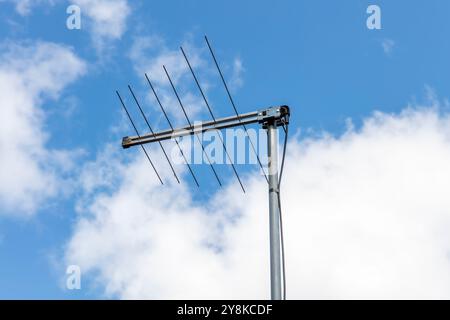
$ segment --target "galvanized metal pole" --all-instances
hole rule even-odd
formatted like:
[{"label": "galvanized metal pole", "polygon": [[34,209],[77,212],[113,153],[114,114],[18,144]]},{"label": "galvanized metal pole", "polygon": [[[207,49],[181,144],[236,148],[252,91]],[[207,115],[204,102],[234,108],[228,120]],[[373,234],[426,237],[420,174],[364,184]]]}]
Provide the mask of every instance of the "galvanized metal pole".
[{"label": "galvanized metal pole", "polygon": [[269,213],[270,235],[270,262],[271,284],[271,300],[281,300],[282,285],[281,272],[280,240],[280,216],[278,200],[278,150],[278,130],[275,124],[272,123],[267,125],[269,168]]}]

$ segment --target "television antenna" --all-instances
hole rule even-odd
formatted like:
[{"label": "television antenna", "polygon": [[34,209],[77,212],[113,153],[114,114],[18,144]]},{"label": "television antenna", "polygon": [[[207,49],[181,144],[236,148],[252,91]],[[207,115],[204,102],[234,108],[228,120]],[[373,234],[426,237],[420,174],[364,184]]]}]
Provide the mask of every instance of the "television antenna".
[{"label": "television antenna", "polygon": [[[122,139],[122,147],[125,149],[136,146],[140,146],[151,165],[160,183],[164,183],[144,145],[154,143],[159,144],[177,182],[181,183],[161,141],[174,140],[197,187],[200,185],[177,139],[184,136],[195,136],[219,185],[223,185],[214,167],[207,154],[198,134],[212,130],[220,130],[242,126],[249,141],[251,148],[255,154],[260,167],[268,184],[269,202],[270,259],[270,269],[271,299],[276,300],[286,299],[285,265],[280,193],[280,186],[284,165],[290,113],[290,109],[287,105],[266,108],[243,114],[239,114],[211,45],[206,35],[205,41],[226,91],[230,102],[236,115],[222,118],[216,118],[187,56],[182,46],[180,49],[212,119],[206,121],[191,123],[187,113],[166,66],[162,67],[182,110],[188,125],[178,128],[174,128],[149,77],[145,74],[146,80],[170,128],[166,130],[155,132],[151,126],[130,84],[128,88],[135,102],[149,129],[150,133],[140,134],[121,96],[117,90],[116,93],[135,131],[136,136],[127,136]],[[267,131],[268,169],[268,174],[266,174],[256,149],[246,129],[249,124],[259,124]],[[283,127],[285,134],[285,139],[280,172],[278,168],[278,127]],[[219,133],[219,138],[230,164],[244,194],[245,189],[222,138]]]}]

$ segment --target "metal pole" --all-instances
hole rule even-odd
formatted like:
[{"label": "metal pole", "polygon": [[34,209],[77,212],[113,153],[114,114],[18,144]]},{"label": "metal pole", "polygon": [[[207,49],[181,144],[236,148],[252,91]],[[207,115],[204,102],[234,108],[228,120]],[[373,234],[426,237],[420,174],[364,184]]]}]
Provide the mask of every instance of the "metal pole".
[{"label": "metal pole", "polygon": [[270,262],[271,284],[271,300],[281,300],[282,285],[281,282],[281,267],[280,244],[280,214],[278,204],[278,144],[277,146],[278,138],[277,136],[278,130],[273,123],[267,126],[269,167],[269,212],[270,234]]}]

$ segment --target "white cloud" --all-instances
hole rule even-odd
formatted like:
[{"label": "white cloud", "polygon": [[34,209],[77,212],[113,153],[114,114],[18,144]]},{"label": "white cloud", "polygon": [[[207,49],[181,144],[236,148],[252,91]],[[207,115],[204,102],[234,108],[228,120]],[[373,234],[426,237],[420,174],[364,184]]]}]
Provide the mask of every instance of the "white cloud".
[{"label": "white cloud", "polygon": [[[174,83],[178,84],[183,75],[187,75],[189,70],[178,47],[172,50],[167,47],[163,39],[157,36],[150,36],[146,37],[137,37],[134,39],[132,47],[130,49],[129,56],[132,62],[136,73],[141,77],[145,71],[151,76],[156,85],[168,85],[168,81],[165,73],[163,69],[163,65],[166,66]],[[197,54],[192,57],[193,59],[192,63],[196,68],[202,62]]]},{"label": "white cloud", "polygon": [[53,5],[59,0],[0,0],[0,2],[10,2],[14,4],[16,10],[20,15],[25,16],[30,14],[34,6],[45,4],[48,5]]},{"label": "white cloud", "polygon": [[[147,102],[155,109],[157,114],[161,115],[160,109],[143,76],[146,72],[155,87],[163,105],[178,125],[187,124],[186,120],[163,68],[165,65],[192,122],[199,119],[202,112],[206,119],[211,119],[209,114],[187,64],[179,47],[170,48],[161,37],[154,35],[153,36],[135,37],[129,52],[129,57],[133,65],[136,75],[144,81]],[[205,46],[201,47],[195,45],[190,36],[182,44],[183,48],[207,98],[210,90],[216,85],[220,85],[219,90],[224,90],[220,81],[219,75]],[[238,90],[243,83],[242,74],[244,68],[240,58],[235,58],[232,66],[225,65],[224,69],[227,82],[233,90]],[[214,103],[208,98],[214,113],[216,109]],[[165,120],[161,117],[165,128],[167,125]]]},{"label": "white cloud", "polygon": [[127,27],[127,20],[132,11],[127,0],[71,0],[67,1],[59,0],[0,0],[0,2],[9,2],[14,4],[16,10],[20,15],[25,16],[31,14],[34,7],[46,5],[54,6],[56,3],[67,2],[67,5],[75,4],[79,6],[81,10],[81,21],[82,29],[88,31],[91,37],[93,45],[99,55],[104,56],[112,47],[115,40],[119,40],[126,31]]},{"label": "white cloud", "polygon": [[392,52],[394,48],[395,44],[395,41],[391,39],[384,39],[381,44],[382,44],[382,47],[385,54],[389,56]]},{"label": "white cloud", "polygon": [[69,169],[71,158],[69,151],[49,149],[46,145],[49,135],[45,128],[45,120],[44,101],[48,99],[57,99],[62,90],[85,72],[86,66],[68,47],[46,42],[26,42],[19,44],[5,42],[0,45],[0,95],[2,99],[0,114],[0,213],[13,214],[33,214],[46,198],[62,193],[62,183],[60,173]]},{"label": "white cloud", "polygon": [[233,64],[232,74],[230,82],[230,86],[232,90],[236,90],[242,87],[243,85],[243,74],[245,70],[243,66],[242,60],[239,58],[235,58]]},{"label": "white cloud", "polygon": [[[398,115],[376,113],[365,121],[361,129],[356,130],[351,127],[340,138],[325,134],[319,138],[300,139],[296,137],[290,140],[283,184],[283,209],[285,226],[288,298],[450,298],[450,196],[450,116],[435,108],[408,108]],[[106,294],[127,298],[269,298],[267,195],[264,179],[255,175],[244,180],[248,191],[244,196],[236,185],[220,190],[208,203],[194,203],[186,184],[161,187],[141,156],[130,162],[117,164],[117,170],[111,169],[117,176],[112,188],[99,194],[91,194],[91,201],[80,210],[81,215],[66,249],[67,263],[80,265],[84,273],[94,272],[104,286]],[[163,171],[164,176],[171,176],[168,169]],[[86,191],[93,191],[89,183]]]},{"label": "white cloud", "polygon": [[127,0],[75,0],[71,3],[78,5],[81,10],[83,29],[84,23],[84,18],[88,17],[88,22],[87,24],[92,37],[93,42],[99,52],[103,52],[111,43],[111,41],[120,39],[126,30],[127,19],[132,11]]},{"label": "white cloud", "polygon": [[[161,101],[164,107],[173,118],[171,119],[177,124],[187,124],[186,120],[181,108],[163,68],[165,66],[179,94],[190,120],[194,121],[201,111],[204,111],[206,107],[199,93],[192,76],[181,52],[177,46],[175,49],[169,49],[163,39],[157,36],[150,36],[146,37],[136,37],[129,52],[129,57],[133,64],[136,74],[145,82],[144,73],[147,73],[154,86]],[[194,46],[188,41],[182,45],[187,54],[191,64],[198,76],[203,89],[207,92],[209,85],[209,79],[205,74],[206,63],[201,55],[202,51]],[[161,115],[161,111],[147,83],[145,81],[146,94],[147,101],[152,105],[158,115]],[[167,126],[165,119],[163,119],[164,127]]]}]

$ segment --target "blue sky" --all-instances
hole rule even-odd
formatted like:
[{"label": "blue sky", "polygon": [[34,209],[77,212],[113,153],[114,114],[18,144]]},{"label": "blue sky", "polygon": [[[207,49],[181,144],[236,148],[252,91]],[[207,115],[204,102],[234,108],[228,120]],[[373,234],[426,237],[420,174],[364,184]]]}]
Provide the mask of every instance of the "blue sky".
[{"label": "blue sky", "polygon": [[[338,136],[346,130],[346,119],[350,118],[358,126],[376,110],[386,113],[398,113],[409,104],[425,100],[429,89],[444,99],[449,96],[450,68],[449,16],[450,2],[442,0],[422,1],[284,1],[202,1],[127,1],[130,12],[126,19],[120,36],[100,40],[95,37],[92,17],[84,15],[84,8],[81,4],[82,30],[67,30],[66,25],[66,8],[70,2],[60,1],[50,4],[45,1],[32,6],[26,14],[18,12],[15,1],[0,1],[0,49],[3,53],[11,43],[48,42],[71,47],[72,52],[88,66],[86,72],[64,88],[56,99],[46,97],[44,91],[41,109],[45,114],[43,129],[49,137],[45,145],[48,149],[83,150],[76,161],[79,166],[94,160],[107,143],[116,143],[119,148],[122,136],[132,134],[131,127],[123,126],[123,114],[114,92],[118,89],[127,96],[127,85],[132,84],[143,97],[146,91],[143,73],[136,72],[136,61],[130,58],[130,49],[139,37],[155,37],[162,40],[167,50],[178,50],[179,44],[188,43],[194,48],[204,48],[203,35],[208,35],[225,69],[225,77],[232,78],[233,61],[242,61],[243,71],[238,75],[242,84],[233,91],[240,113],[272,105],[289,104],[292,110],[291,131],[301,133],[326,131]],[[96,277],[95,271],[83,276],[83,290],[64,290],[64,248],[73,235],[78,214],[75,210],[84,192],[75,188],[68,196],[52,197],[42,202],[31,217],[0,212],[0,298],[56,298],[71,299],[104,297],[104,285]],[[216,74],[208,74],[212,87],[209,95],[218,116],[232,115],[232,111]],[[207,199],[216,189],[209,176],[208,168],[196,168],[205,187],[192,195],[195,201]],[[366,26],[366,8],[371,4],[379,5],[382,13],[382,30],[369,30]],[[255,167],[239,166],[240,173],[251,172]],[[73,180],[80,171],[75,170],[64,174]],[[122,151],[137,157],[143,156],[135,151]],[[229,169],[221,168],[222,174],[231,176]],[[198,117],[208,117],[203,111]],[[165,127],[162,121],[155,126]]]}]

